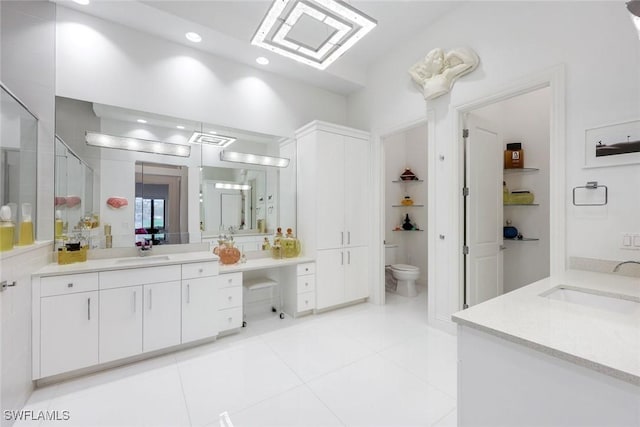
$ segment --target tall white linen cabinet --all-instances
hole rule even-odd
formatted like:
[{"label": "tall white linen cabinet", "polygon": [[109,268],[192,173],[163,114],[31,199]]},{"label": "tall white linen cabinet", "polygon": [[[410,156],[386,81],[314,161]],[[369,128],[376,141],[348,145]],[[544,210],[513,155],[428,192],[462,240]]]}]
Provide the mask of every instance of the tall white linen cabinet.
[{"label": "tall white linen cabinet", "polygon": [[359,130],[315,120],[296,132],[297,154],[297,219],[298,233],[305,256],[316,258],[316,309],[321,310],[364,299],[369,296],[370,277],[369,260],[372,204],[371,197],[371,171],[370,166],[371,146],[369,133]]}]

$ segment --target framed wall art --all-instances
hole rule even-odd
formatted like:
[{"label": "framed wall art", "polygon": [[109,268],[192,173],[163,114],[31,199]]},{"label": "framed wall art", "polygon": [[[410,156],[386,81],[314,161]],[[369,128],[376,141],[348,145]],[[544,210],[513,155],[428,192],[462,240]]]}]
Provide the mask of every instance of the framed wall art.
[{"label": "framed wall art", "polygon": [[585,150],[586,154],[585,163],[585,168],[596,167],[613,166],[633,164],[640,164],[640,120],[634,120],[625,122],[592,128],[585,131]]}]

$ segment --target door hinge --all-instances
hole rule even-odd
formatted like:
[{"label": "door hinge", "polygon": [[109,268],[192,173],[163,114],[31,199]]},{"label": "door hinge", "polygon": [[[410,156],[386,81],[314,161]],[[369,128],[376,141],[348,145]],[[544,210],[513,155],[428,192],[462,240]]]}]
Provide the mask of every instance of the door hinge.
[{"label": "door hinge", "polygon": [[468,138],[469,136],[469,129],[463,129],[463,133],[462,134],[463,138]]},{"label": "door hinge", "polygon": [[469,247],[466,245],[464,245],[463,248],[463,253],[464,255],[468,255],[469,253]]},{"label": "door hinge", "polygon": [[462,193],[464,197],[469,196],[469,189],[468,187],[464,187],[462,190]]}]

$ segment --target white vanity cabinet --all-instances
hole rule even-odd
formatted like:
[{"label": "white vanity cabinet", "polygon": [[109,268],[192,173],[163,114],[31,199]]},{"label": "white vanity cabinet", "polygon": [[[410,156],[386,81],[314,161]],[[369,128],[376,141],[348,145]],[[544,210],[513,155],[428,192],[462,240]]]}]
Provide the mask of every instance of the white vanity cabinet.
[{"label": "white vanity cabinet", "polygon": [[218,262],[186,264],[182,266],[182,343],[185,343],[215,336],[218,334],[218,289],[216,277],[218,273]]},{"label": "white vanity cabinet", "polygon": [[39,306],[39,323],[41,340],[36,351],[40,352],[41,362],[40,371],[42,376],[48,376],[71,370],[90,366],[98,363],[98,275],[94,273],[83,274],[65,275],[41,279],[39,284],[41,288]]},{"label": "white vanity cabinet", "polygon": [[[218,303],[221,288],[218,279],[218,261],[188,262],[153,266],[116,268],[106,260],[87,261],[95,266],[96,272],[73,274],[60,274],[61,268],[68,272],[69,266],[51,266],[42,273],[33,277],[33,379],[39,379],[155,351],[206,338],[213,338],[218,334],[221,308]],[[234,309],[231,325],[242,325],[242,300],[240,291],[237,303],[222,307]],[[228,286],[242,286],[240,273]]]},{"label": "white vanity cabinet", "polygon": [[370,136],[366,132],[327,123],[315,121],[297,131],[298,193],[298,237],[302,240],[305,256],[316,257],[316,309],[324,309],[365,298],[369,296],[368,266],[371,206],[371,192],[367,184],[370,180]]},{"label": "white vanity cabinet", "polygon": [[243,276],[241,272],[221,274],[216,277],[219,304],[217,313],[219,330],[223,332],[235,329],[241,327],[243,322],[242,301],[242,284]]}]

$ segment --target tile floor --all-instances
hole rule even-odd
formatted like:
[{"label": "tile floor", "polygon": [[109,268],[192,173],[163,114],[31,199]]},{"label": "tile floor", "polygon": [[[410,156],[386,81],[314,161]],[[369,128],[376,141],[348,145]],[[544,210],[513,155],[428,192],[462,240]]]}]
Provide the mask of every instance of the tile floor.
[{"label": "tile floor", "polygon": [[234,426],[426,426],[447,427],[456,425],[456,343],[454,337],[426,325],[426,294],[423,290],[416,299],[387,294],[386,306],[361,304],[319,315],[280,320],[276,317],[253,321],[239,333],[221,338],[216,342],[35,390],[24,410],[70,410],[70,420],[47,422],[16,422],[15,427],[59,425],[88,427],[95,426],[188,426],[207,427],[220,426],[220,414],[226,411]]}]

